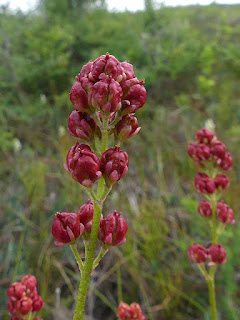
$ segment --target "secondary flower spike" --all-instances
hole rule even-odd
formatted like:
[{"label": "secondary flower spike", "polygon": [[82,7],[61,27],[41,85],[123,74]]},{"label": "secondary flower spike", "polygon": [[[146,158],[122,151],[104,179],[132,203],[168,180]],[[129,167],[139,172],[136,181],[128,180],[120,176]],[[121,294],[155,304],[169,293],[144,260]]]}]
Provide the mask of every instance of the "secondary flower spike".
[{"label": "secondary flower spike", "polygon": [[219,244],[213,244],[208,250],[208,254],[211,261],[209,264],[210,265],[220,264],[224,264],[226,261],[226,255],[227,253],[225,249]]},{"label": "secondary flower spike", "polygon": [[212,216],[212,207],[211,203],[210,203],[207,201],[204,200],[200,202],[198,206],[198,210],[199,214],[203,217],[208,218]]},{"label": "secondary flower spike", "polygon": [[215,181],[213,180],[205,174],[203,173],[198,173],[195,177],[194,184],[197,190],[203,193],[210,194],[214,193],[215,191]]},{"label": "secondary flower spike", "polygon": [[235,222],[234,217],[234,213],[232,209],[223,201],[222,201],[217,204],[217,206],[216,211],[218,216],[218,220],[223,223],[230,224],[236,223]]},{"label": "secondary flower spike", "polygon": [[105,218],[100,220],[100,225],[99,232],[98,236],[99,240],[106,244],[106,245],[117,246],[124,244],[126,241],[125,235],[126,235],[128,228],[127,222],[115,211],[114,213],[110,214]]},{"label": "secondary flower spike", "polygon": [[123,302],[121,302],[118,307],[117,312],[118,318],[121,320],[144,320],[146,319],[144,314],[142,312],[140,305],[136,303],[131,303],[133,304],[129,305]]},{"label": "secondary flower spike", "polygon": [[52,234],[55,239],[56,239],[55,244],[58,246],[62,246],[68,243],[73,243],[83,234],[84,230],[84,226],[80,222],[80,215],[79,215],[75,213],[61,212],[63,213],[57,213],[55,217],[54,221],[52,225]]},{"label": "secondary flower spike", "polygon": [[115,127],[115,137],[120,141],[130,138],[134,136],[139,132],[141,128],[138,126],[138,122],[137,118],[132,115],[134,114],[129,114],[127,115],[126,115],[119,121]]},{"label": "secondary flower spike", "polygon": [[129,162],[128,154],[124,151],[120,150],[119,146],[114,148],[111,148],[104,152],[101,158],[101,172],[102,172],[105,179],[106,184],[109,186],[118,181],[124,177],[128,170],[128,166]]},{"label": "secondary flower spike", "polygon": [[81,112],[75,111],[74,111],[70,114],[68,122],[68,132],[74,137],[86,140],[91,140],[93,139],[95,134],[97,134],[100,138],[101,132],[100,134],[100,130],[95,121],[89,114]]},{"label": "secondary flower spike", "polygon": [[94,182],[100,178],[102,174],[100,170],[100,159],[92,152],[90,147],[84,144],[80,144],[77,142],[69,151],[67,155],[66,162],[64,166],[67,171],[70,172],[74,180],[78,181],[79,183],[88,188],[90,188]]}]

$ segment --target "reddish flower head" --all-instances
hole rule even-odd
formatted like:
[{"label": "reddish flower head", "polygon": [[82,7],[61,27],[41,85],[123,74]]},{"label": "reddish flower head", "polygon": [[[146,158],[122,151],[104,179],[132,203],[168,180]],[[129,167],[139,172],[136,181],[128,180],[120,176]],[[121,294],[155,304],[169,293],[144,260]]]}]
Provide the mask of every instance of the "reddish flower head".
[{"label": "reddish flower head", "polygon": [[89,95],[89,102],[95,109],[100,110],[106,113],[110,113],[118,111],[121,107],[121,101],[123,93],[122,94],[122,89],[119,83],[110,77],[109,79],[104,79],[99,81],[95,83]]},{"label": "reddish flower head", "polygon": [[98,237],[100,241],[104,242],[106,245],[117,246],[124,244],[126,241],[125,235],[126,235],[128,228],[127,222],[115,211],[114,213],[110,214],[105,218],[100,220],[100,225]]},{"label": "reddish flower head", "polygon": [[215,180],[214,178],[215,184],[216,189],[223,190],[227,188],[230,184],[229,178],[226,175],[222,174],[218,174],[217,176],[216,174]]},{"label": "reddish flower head", "polygon": [[204,246],[194,243],[195,244],[191,245],[188,251],[188,255],[190,259],[197,263],[204,263],[207,259],[207,250]]},{"label": "reddish flower head", "polygon": [[[17,316],[21,317],[25,315],[31,311],[32,311],[32,299],[28,297],[22,297],[20,300],[16,301],[15,306],[15,308],[13,309],[10,308],[9,311],[11,315],[19,315]],[[9,308],[9,305],[8,306]]]},{"label": "reddish flower head", "polygon": [[27,289],[27,291],[32,293],[36,289],[37,281],[35,276],[29,275],[27,275],[22,278],[21,282]]},{"label": "reddish flower head", "polygon": [[214,157],[218,159],[220,158],[220,159],[224,158],[226,151],[226,146],[220,141],[217,140],[213,142],[211,148],[211,153]]},{"label": "reddish flower head", "polygon": [[233,161],[231,155],[229,153],[225,153],[224,157],[222,159],[218,159],[217,162],[217,163],[223,170],[227,170],[226,171],[231,169],[232,167]]},{"label": "reddish flower head", "polygon": [[96,132],[99,136],[100,135],[100,131],[95,121],[91,116],[86,113],[75,111],[74,111],[70,114],[68,122],[68,132],[75,137],[86,140],[91,140],[95,137],[94,136]]},{"label": "reddish flower head", "polygon": [[201,143],[202,143],[210,145],[212,143],[216,140],[216,137],[213,132],[205,128],[204,128],[200,130],[196,133],[196,138],[200,144]]},{"label": "reddish flower head", "polygon": [[212,207],[211,203],[208,202],[204,200],[200,202],[198,206],[198,211],[201,216],[204,217],[208,218],[212,216]]},{"label": "reddish flower head", "polygon": [[94,209],[93,205],[89,200],[87,203],[87,204],[82,205],[79,209],[77,213],[80,215],[80,219],[82,224],[84,225],[85,231],[86,232],[90,233],[91,231],[93,215],[94,215]]},{"label": "reddish flower head", "polygon": [[133,65],[125,61],[126,62],[122,62],[121,65],[123,69],[125,75],[125,79],[128,80],[132,78],[135,78],[135,75],[133,69]]},{"label": "reddish flower head", "polygon": [[209,159],[211,155],[210,152],[210,148],[206,145],[202,143],[190,143],[188,149],[188,153],[190,157],[196,160],[202,161],[207,160]]},{"label": "reddish flower head", "polygon": [[134,113],[145,104],[146,98],[146,90],[144,86],[143,85],[144,81],[140,81],[136,78],[132,78],[134,79],[126,80],[122,85],[122,86],[124,93],[124,97],[122,115],[125,115],[130,113]]},{"label": "reddish flower head", "polygon": [[7,294],[9,298],[11,301],[15,301],[19,299],[24,295],[25,295],[26,287],[26,286],[19,282],[13,282],[7,291]]},{"label": "reddish flower head", "polygon": [[80,144],[77,142],[75,146],[71,147],[67,155],[65,167],[66,170],[71,173],[73,179],[77,181],[84,186],[88,188],[91,187],[93,183],[101,177],[100,166],[100,161],[98,157],[91,151],[90,147],[84,144]]},{"label": "reddish flower head", "polygon": [[140,305],[136,303],[132,303],[130,306],[127,304],[123,302],[121,302],[118,307],[117,314],[120,320],[144,320],[146,319],[143,313],[142,312]]},{"label": "reddish flower head", "polygon": [[73,243],[83,234],[84,230],[84,226],[80,222],[80,215],[73,213],[64,212],[62,213],[57,213],[55,217],[54,221],[52,225],[52,234],[55,239],[56,239],[55,244],[59,246],[69,243]]},{"label": "reddish flower head", "polygon": [[208,264],[211,265],[220,264],[224,264],[226,261],[226,254],[227,254],[225,249],[219,244],[213,244],[208,250],[209,259],[212,261]]},{"label": "reddish flower head", "polygon": [[233,210],[224,202],[222,201],[217,204],[216,212],[217,211],[218,218],[220,222],[228,224],[232,224],[235,223],[234,217],[234,213]]},{"label": "reddish flower head", "polygon": [[75,82],[70,92],[70,99],[76,110],[78,111],[91,113],[91,111],[88,104],[88,99],[86,91],[83,89],[81,84],[78,80],[77,82]]},{"label": "reddish flower head", "polygon": [[141,129],[138,125],[138,121],[136,117],[133,116],[133,114],[130,114],[126,115],[119,121],[115,127],[115,135],[117,139],[121,141],[132,137],[136,135],[140,130]]},{"label": "reddish flower head", "polygon": [[215,192],[215,181],[209,178],[206,174],[202,173],[198,173],[195,177],[194,184],[197,190],[203,193],[207,193],[211,194]]},{"label": "reddish flower head", "polygon": [[104,152],[101,158],[101,170],[105,179],[106,185],[110,185],[118,181],[124,177],[128,170],[129,159],[127,153],[123,151],[121,151],[119,147],[114,147],[116,148],[111,148]]},{"label": "reddish flower head", "polygon": [[93,63],[91,73],[88,77],[95,82],[101,79],[104,75],[114,79],[115,80],[119,82],[122,80],[123,74],[123,69],[120,63],[114,56],[108,54],[104,55],[103,55],[97,58]]},{"label": "reddish flower head", "polygon": [[42,296],[37,295],[33,298],[32,303],[32,310],[33,312],[37,312],[42,309],[44,303],[41,297]]}]

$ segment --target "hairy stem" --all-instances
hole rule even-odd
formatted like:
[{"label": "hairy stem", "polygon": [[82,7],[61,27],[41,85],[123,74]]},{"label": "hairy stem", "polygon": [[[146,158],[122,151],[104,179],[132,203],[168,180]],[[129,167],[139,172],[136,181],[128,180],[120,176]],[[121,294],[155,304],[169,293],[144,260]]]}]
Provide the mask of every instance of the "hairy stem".
[{"label": "hairy stem", "polygon": [[83,262],[82,262],[81,258],[77,249],[77,245],[76,244],[74,245],[70,245],[70,247],[73,253],[78,264],[79,270],[81,274],[82,274],[84,266]]},{"label": "hairy stem", "polygon": [[100,250],[98,255],[94,261],[93,268],[94,269],[97,267],[101,259],[105,256],[108,251],[109,250],[102,247],[101,250]]},{"label": "hairy stem", "polygon": [[215,282],[214,277],[210,280],[208,280],[209,296],[210,305],[211,315],[211,320],[217,320],[217,310],[216,305],[215,288]]}]

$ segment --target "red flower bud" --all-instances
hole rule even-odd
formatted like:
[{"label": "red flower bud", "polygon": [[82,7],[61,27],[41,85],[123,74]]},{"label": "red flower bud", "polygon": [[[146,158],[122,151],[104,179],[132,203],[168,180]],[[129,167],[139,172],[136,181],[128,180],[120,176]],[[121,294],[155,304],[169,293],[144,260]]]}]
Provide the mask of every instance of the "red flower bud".
[{"label": "red flower bud", "polygon": [[84,144],[80,144],[77,142],[69,151],[67,155],[66,162],[64,168],[69,172],[70,172],[74,180],[78,181],[79,183],[88,188],[90,188],[94,182],[100,178],[102,174],[100,171],[100,161],[98,157],[91,151],[90,147]]},{"label": "red flower bud", "polygon": [[80,215],[73,213],[64,212],[62,213],[57,213],[55,217],[54,221],[52,225],[52,234],[54,238],[58,240],[59,241],[55,241],[56,246],[61,246],[68,243],[73,243],[82,235],[84,231],[84,227],[82,223],[80,223]]},{"label": "red flower bud", "polygon": [[82,87],[79,81],[75,82],[70,92],[70,99],[72,103],[77,111],[85,112],[89,112],[91,111],[88,104],[88,98],[86,92]]},{"label": "red flower bud", "polygon": [[85,65],[83,66],[78,76],[78,78],[79,82],[82,78],[89,78],[90,72],[92,71],[93,63],[94,62],[90,61]]},{"label": "red flower bud", "polygon": [[[32,302],[31,298],[27,297],[22,297],[21,299],[16,302],[15,308],[16,315],[23,316],[32,311]],[[9,309],[10,313],[12,312]]]},{"label": "red flower bud", "polygon": [[96,132],[100,137],[100,130],[95,121],[91,116],[86,113],[78,112],[79,111],[74,111],[70,114],[68,122],[68,132],[75,137],[86,140],[91,140],[95,137],[94,136]]},{"label": "red flower bud", "polygon": [[89,200],[87,203],[87,204],[82,205],[79,209],[77,213],[78,214],[80,215],[80,220],[83,225],[84,225],[85,231],[86,232],[90,233],[91,231],[93,217],[94,213],[94,209],[93,205]]},{"label": "red flower bud", "polygon": [[207,250],[204,246],[194,243],[195,244],[191,245],[188,251],[188,255],[190,259],[197,263],[204,263],[207,259]]},{"label": "red flower bud", "polygon": [[197,190],[203,193],[207,193],[211,194],[215,192],[215,180],[210,179],[206,174],[202,173],[198,173],[195,177],[194,184]]},{"label": "red flower bud", "polygon": [[216,174],[215,180],[214,178],[215,184],[216,189],[223,190],[227,188],[230,184],[229,178],[226,175],[222,174],[218,174],[217,176]]},{"label": "red flower bud", "polygon": [[103,55],[97,58],[93,63],[91,74],[90,73],[89,78],[95,82],[101,79],[103,74],[112,78],[117,81],[121,82],[123,75],[123,69],[120,63],[114,56],[108,54],[104,55]]},{"label": "red flower bud", "polygon": [[127,93],[124,96],[123,106],[122,115],[125,115],[130,113],[134,113],[145,104],[146,98],[146,90],[144,86],[143,85],[144,81],[140,81],[136,78],[125,81],[122,86],[124,91],[124,93],[127,89]]},{"label": "red flower bud", "polygon": [[33,312],[37,312],[42,309],[43,305],[43,301],[41,297],[42,296],[37,295],[36,298],[35,296],[32,302],[32,310]]},{"label": "red flower bud", "polygon": [[142,312],[141,307],[136,303],[132,303],[129,307],[129,305],[123,302],[121,302],[118,307],[117,314],[120,320],[144,320],[146,319],[143,313]]},{"label": "red flower bud", "polygon": [[212,261],[208,264],[211,266],[215,265],[216,264],[223,264],[227,261],[226,258],[226,254],[227,254],[225,249],[219,244],[213,244],[208,250],[209,259]]},{"label": "red flower bud", "polygon": [[216,210],[218,217],[219,221],[223,223],[230,224],[236,223],[235,222],[234,218],[234,214],[233,210],[224,202],[222,201],[217,204],[217,206]]},{"label": "red flower bud", "polygon": [[132,137],[136,135],[139,131],[142,128],[138,127],[138,119],[131,114],[127,114],[129,115],[126,115],[119,121],[115,127],[115,135],[117,139],[121,141]]},{"label": "red flower bud", "polygon": [[200,202],[198,206],[198,211],[201,216],[204,217],[208,218],[212,216],[212,207],[211,203],[208,202],[204,200]]},{"label": "red flower bud", "polygon": [[111,78],[107,79],[101,80],[94,84],[92,90],[89,95],[89,103],[95,108],[99,110],[99,109],[106,113],[110,113],[118,111],[121,107],[122,92],[122,88],[118,82]]},{"label": "red flower bud", "polygon": [[216,137],[213,132],[205,128],[204,128],[200,130],[199,130],[196,135],[196,139],[197,139],[199,143],[209,144],[209,145],[215,141],[216,139]]},{"label": "red flower bud", "polygon": [[211,148],[211,154],[218,159],[219,157],[220,159],[224,158],[226,151],[226,146],[220,141],[217,140],[213,142]]},{"label": "red flower bud", "polygon": [[125,79],[128,80],[132,78],[135,78],[135,75],[133,69],[133,65],[125,61],[126,62],[122,62],[121,65],[123,69],[123,71],[125,75]]},{"label": "red flower bud", "polygon": [[114,147],[116,148],[111,148],[106,151],[102,154],[101,161],[101,170],[105,179],[106,184],[109,186],[118,181],[124,177],[128,170],[129,159],[127,153],[123,151],[121,151],[119,147]]},{"label": "red flower bud", "polygon": [[207,160],[209,159],[211,154],[210,153],[210,148],[206,145],[202,143],[190,143],[189,147],[188,148],[188,153],[190,157],[196,160],[202,161]]},{"label": "red flower bud", "polygon": [[25,295],[26,287],[26,286],[19,282],[13,282],[7,291],[7,294],[9,298],[11,301],[15,301],[19,299],[24,295]]},{"label": "red flower bud", "polygon": [[217,162],[217,163],[223,170],[227,170],[226,171],[231,169],[232,167],[233,161],[231,155],[229,153],[225,153],[224,157],[222,159],[218,159]]},{"label": "red flower bud", "polygon": [[128,227],[127,222],[115,211],[114,213],[110,214],[105,218],[100,220],[100,225],[98,237],[100,241],[104,242],[106,245],[117,246],[124,244],[126,241],[125,234],[127,233]]},{"label": "red flower bud", "polygon": [[36,277],[31,275],[27,275],[22,278],[21,283],[26,286],[26,287],[30,294],[31,293],[32,293],[36,287],[37,283]]}]

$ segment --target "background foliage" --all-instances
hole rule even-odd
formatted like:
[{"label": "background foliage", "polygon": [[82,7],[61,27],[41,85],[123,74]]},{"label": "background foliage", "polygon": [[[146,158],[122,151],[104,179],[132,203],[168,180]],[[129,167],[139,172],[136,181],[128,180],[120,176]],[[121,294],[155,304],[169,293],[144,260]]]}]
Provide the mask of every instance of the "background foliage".
[{"label": "background foliage", "polygon": [[[130,156],[130,169],[128,175],[114,189],[105,208],[105,214],[113,210],[122,211],[130,225],[127,242],[122,248],[114,248],[103,260],[93,276],[87,305],[88,319],[115,319],[116,308],[119,300],[140,302],[149,320],[183,320],[209,319],[206,283],[188,260],[186,251],[193,239],[207,245],[209,231],[207,223],[196,213],[198,195],[193,191],[193,180],[195,169],[186,154],[187,144],[208,119],[212,119],[216,125],[216,133],[228,146],[234,160],[234,170],[230,172],[231,186],[225,198],[235,211],[238,221],[240,177],[239,153],[240,131],[240,31],[239,26],[240,6],[215,6],[153,9],[150,1],[146,1],[146,11],[133,13],[128,12],[118,13],[108,12],[103,2],[76,0],[42,0],[37,11],[24,14],[20,12],[14,13],[5,8],[0,11],[0,193],[0,270],[1,274],[0,317],[6,320],[6,290],[10,283],[28,272],[37,275],[39,289],[46,303],[42,315],[45,320],[71,318],[78,277],[77,267],[68,247],[59,249],[54,246],[50,230],[54,215],[58,211],[75,211],[86,199],[81,193],[78,186],[62,168],[68,148],[75,142],[66,131],[68,116],[73,108],[69,100],[68,93],[76,75],[84,63],[108,51],[120,60],[128,60],[134,65],[138,78],[145,78],[148,95],[146,106],[137,113],[142,129],[136,138],[124,145]],[[220,319],[236,320],[240,318],[239,301],[240,268],[239,259],[240,233],[238,223],[226,229],[222,242],[228,252],[228,262],[219,268],[217,279],[217,293]]]}]

